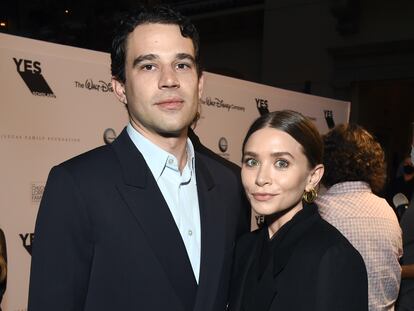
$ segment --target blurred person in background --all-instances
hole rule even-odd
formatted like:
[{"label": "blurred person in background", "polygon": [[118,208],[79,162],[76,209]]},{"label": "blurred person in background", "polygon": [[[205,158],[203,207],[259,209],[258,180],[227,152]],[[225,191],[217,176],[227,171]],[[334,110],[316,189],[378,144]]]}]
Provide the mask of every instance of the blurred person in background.
[{"label": "blurred person in background", "polygon": [[327,189],[326,193],[318,198],[317,202],[321,216],[339,230],[352,244],[360,253],[364,259],[368,274],[369,304],[369,311],[393,310],[398,294],[400,285],[401,271],[399,260],[402,254],[402,243],[401,230],[396,216],[392,208],[386,200],[374,194],[380,192],[384,186],[386,177],[386,167],[384,153],[380,145],[368,131],[357,125],[338,125],[323,137],[325,150],[324,157],[325,173],[322,182]]},{"label": "blurred person in background", "polygon": [[[401,261],[402,267],[402,277],[400,291],[397,303],[397,311],[405,311],[414,310],[414,199],[412,195],[409,205],[402,217],[400,223],[403,235],[403,246],[404,254]],[[413,127],[411,153],[411,163],[414,163],[414,125]]]},{"label": "blurred person in background", "polygon": [[409,154],[407,154],[404,158],[398,170],[397,175],[390,183],[388,192],[388,202],[392,204],[394,196],[399,193],[403,194],[408,200],[411,200],[414,192],[414,165]]},{"label": "blurred person in background", "polygon": [[414,200],[411,200],[410,204],[406,211],[402,216],[400,223],[402,229],[403,237],[403,248],[404,252],[403,257],[401,261],[402,267],[402,277],[400,290],[399,295],[397,302],[397,311],[414,311]]}]

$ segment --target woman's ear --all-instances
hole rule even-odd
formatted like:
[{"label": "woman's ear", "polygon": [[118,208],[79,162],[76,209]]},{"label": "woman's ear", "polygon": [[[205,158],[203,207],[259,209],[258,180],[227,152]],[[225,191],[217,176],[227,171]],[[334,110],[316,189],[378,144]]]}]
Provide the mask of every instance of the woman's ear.
[{"label": "woman's ear", "polygon": [[305,190],[308,191],[312,189],[316,189],[317,186],[322,178],[322,177],[324,173],[324,166],[321,164],[317,164],[310,172],[308,178],[308,182],[306,186]]}]

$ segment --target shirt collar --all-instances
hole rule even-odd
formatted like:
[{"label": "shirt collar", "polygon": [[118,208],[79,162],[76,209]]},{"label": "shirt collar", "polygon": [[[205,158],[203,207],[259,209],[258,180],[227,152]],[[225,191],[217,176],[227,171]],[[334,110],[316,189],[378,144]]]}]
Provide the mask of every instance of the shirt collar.
[{"label": "shirt collar", "polygon": [[[127,127],[127,131],[130,137],[134,144],[143,156],[148,166],[156,180],[161,176],[166,166],[172,169],[178,170],[177,160],[175,156],[161,148],[157,145],[152,142],[141,134],[129,123]],[[186,146],[187,152],[187,166],[190,171],[193,171],[195,167],[195,153],[194,148],[190,140],[187,137],[187,142]]]},{"label": "shirt collar", "polygon": [[348,182],[343,182],[335,184],[328,189],[327,194],[337,194],[355,192],[372,192],[370,187],[368,183],[363,181],[346,181]]}]

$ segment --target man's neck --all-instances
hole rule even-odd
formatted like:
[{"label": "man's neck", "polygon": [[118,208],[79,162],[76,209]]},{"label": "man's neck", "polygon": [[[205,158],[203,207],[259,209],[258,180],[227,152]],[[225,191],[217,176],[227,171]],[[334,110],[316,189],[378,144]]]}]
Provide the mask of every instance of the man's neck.
[{"label": "man's neck", "polygon": [[179,136],[175,136],[167,137],[151,131],[149,131],[141,127],[139,127],[132,123],[132,125],[136,131],[137,131],[146,138],[158,146],[162,149],[175,156],[179,164],[180,171],[182,171],[185,166],[187,162],[187,138],[188,130],[184,129]]}]

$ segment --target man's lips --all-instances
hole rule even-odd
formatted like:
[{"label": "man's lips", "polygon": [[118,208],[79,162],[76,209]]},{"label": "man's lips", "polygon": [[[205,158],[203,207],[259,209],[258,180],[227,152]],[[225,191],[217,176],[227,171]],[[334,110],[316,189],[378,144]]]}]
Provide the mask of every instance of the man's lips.
[{"label": "man's lips", "polygon": [[252,193],[253,198],[257,201],[261,201],[262,202],[267,201],[271,199],[275,196],[275,194],[267,193]]},{"label": "man's lips", "polygon": [[181,108],[184,102],[184,100],[178,97],[173,97],[175,98],[171,98],[165,99],[156,103],[156,105],[160,107],[160,108],[172,110]]}]

